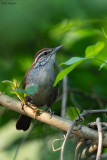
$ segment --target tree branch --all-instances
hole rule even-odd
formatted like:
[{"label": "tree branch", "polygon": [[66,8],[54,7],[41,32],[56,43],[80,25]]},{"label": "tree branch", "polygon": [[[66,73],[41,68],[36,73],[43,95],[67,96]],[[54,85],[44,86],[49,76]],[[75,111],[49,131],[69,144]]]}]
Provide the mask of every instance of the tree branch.
[{"label": "tree branch", "polygon": [[[43,111],[40,115],[36,115],[34,111],[34,110],[29,107],[25,105],[24,110],[22,110],[21,103],[21,102],[10,97],[6,95],[1,92],[0,93],[0,104],[3,106],[12,110],[28,116],[32,118],[43,122],[60,129],[65,131],[69,131],[68,130],[70,127],[72,123],[73,122],[64,118],[62,118],[58,116],[54,115],[50,118],[50,114],[48,113]],[[97,131],[96,131],[85,126],[77,125],[75,125],[72,131],[72,134],[74,134],[80,137],[81,138],[91,139],[92,140],[98,144],[98,135]],[[107,132],[104,132],[104,136],[103,141],[102,143],[103,147],[107,147]],[[103,113],[104,111],[103,112],[99,112],[101,111],[99,110],[98,109],[99,113]],[[107,114],[107,110],[105,110],[105,114],[106,112]]]},{"label": "tree branch", "polygon": [[103,140],[102,128],[100,120],[100,118],[97,118],[96,123],[97,123],[98,133],[99,140],[98,141],[98,148],[97,153],[96,160],[101,160],[102,146],[102,138]]}]

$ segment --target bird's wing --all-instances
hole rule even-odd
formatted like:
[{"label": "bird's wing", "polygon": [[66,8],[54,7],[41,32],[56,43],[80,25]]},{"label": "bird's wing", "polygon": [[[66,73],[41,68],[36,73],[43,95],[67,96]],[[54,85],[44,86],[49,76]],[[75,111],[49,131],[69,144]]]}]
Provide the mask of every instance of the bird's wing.
[{"label": "bird's wing", "polygon": [[23,89],[25,89],[26,83],[26,77],[24,77],[23,84],[22,88],[23,86]]}]

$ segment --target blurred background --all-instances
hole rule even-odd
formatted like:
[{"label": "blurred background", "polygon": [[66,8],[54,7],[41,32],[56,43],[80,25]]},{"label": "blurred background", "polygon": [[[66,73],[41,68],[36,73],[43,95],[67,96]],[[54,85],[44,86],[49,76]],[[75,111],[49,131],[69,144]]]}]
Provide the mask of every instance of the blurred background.
[{"label": "blurred background", "polygon": [[[107,0],[92,0],[88,1],[84,0],[56,0],[52,1],[48,0],[28,0],[24,1],[18,0],[0,0],[0,90],[11,96],[15,96],[10,93],[10,88],[2,83],[3,80],[12,80],[14,78],[20,81],[23,81],[25,73],[31,65],[35,54],[37,51],[45,47],[55,47],[63,44],[64,46],[57,54],[56,60],[59,64],[73,57],[84,57],[86,47],[94,44],[99,41],[104,41],[105,46],[102,52],[105,61],[107,58],[107,45],[106,47],[107,39],[104,33],[107,33]],[[101,109],[107,107],[107,72],[106,67],[99,71],[99,66],[101,62],[92,60],[94,61],[87,61],[81,64],[68,75],[68,91],[65,117],[69,119],[67,112],[70,107],[78,107],[81,112],[85,109]],[[60,151],[54,152],[52,150],[52,143],[54,139],[63,137],[63,133],[60,130],[39,122],[33,128],[28,137],[24,142],[19,151],[17,156],[17,160],[50,160],[59,159],[60,155]],[[29,131],[25,132],[15,130],[15,124],[19,114],[0,106],[0,160],[11,160],[14,158],[17,148]],[[62,93],[62,80],[59,85],[59,95],[58,100],[52,107],[52,109],[56,115],[61,115]],[[66,149],[65,155],[68,160],[74,156],[75,142],[69,139]],[[98,116],[97,114],[85,119],[84,123],[85,125],[91,121],[95,121]],[[54,146],[57,148],[61,146],[61,141]],[[107,121],[103,115],[102,117],[102,121]],[[55,68],[57,74],[59,69]],[[106,152],[105,148],[104,152]]]}]

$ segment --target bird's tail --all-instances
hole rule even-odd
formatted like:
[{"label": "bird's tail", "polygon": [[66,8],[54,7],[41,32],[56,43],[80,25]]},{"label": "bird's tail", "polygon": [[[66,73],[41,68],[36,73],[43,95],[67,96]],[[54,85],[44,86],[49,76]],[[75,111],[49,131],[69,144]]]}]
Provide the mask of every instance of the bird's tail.
[{"label": "bird's tail", "polygon": [[31,122],[31,118],[27,116],[23,115],[20,115],[19,119],[17,120],[16,127],[17,130],[21,130],[26,131],[29,127]]}]

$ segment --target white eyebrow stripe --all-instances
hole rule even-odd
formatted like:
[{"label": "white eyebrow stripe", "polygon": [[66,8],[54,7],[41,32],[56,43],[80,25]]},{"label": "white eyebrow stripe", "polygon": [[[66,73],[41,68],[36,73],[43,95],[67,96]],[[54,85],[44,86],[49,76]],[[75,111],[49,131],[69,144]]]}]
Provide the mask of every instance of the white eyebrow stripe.
[{"label": "white eyebrow stripe", "polygon": [[39,56],[40,56],[45,52],[41,52],[36,58],[34,62],[35,64],[37,60]]},{"label": "white eyebrow stripe", "polygon": [[[32,68],[34,69],[39,67],[40,66],[44,66],[47,62],[49,60],[50,56],[46,57],[48,58],[42,57],[38,60],[40,61],[36,63],[36,62],[32,63],[34,64],[35,63],[37,64]],[[45,61],[44,62],[44,60],[45,60]]]},{"label": "white eyebrow stripe", "polygon": [[36,57],[36,58],[34,62],[33,63],[33,64],[36,63],[37,60],[39,56],[40,56],[46,52],[50,51],[52,50],[48,49],[43,51]]},{"label": "white eyebrow stripe", "polygon": [[35,64],[39,56],[43,54],[45,52],[41,52],[36,58],[32,64],[33,66],[34,62]]}]

